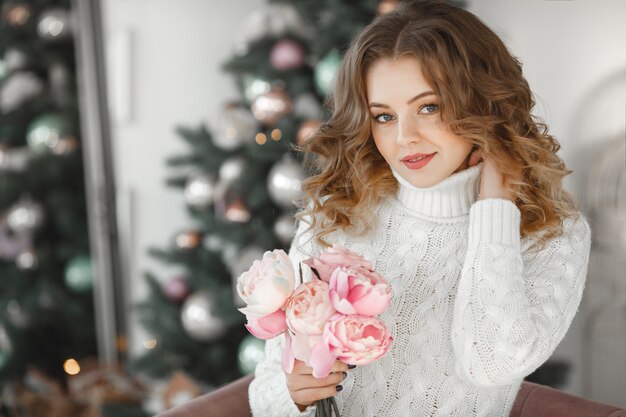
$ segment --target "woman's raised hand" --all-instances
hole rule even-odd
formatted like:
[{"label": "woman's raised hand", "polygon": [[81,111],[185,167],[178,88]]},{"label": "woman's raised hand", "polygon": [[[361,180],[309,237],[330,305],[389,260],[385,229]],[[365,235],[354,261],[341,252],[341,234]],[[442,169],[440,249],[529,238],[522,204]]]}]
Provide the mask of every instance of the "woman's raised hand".
[{"label": "woman's raised hand", "polygon": [[477,165],[481,161],[483,161],[483,165],[481,173],[479,199],[480,200],[491,198],[508,199],[515,203],[515,197],[508,183],[505,185],[504,177],[501,172],[498,171],[495,165],[489,158],[484,158],[481,149],[477,149],[471,153],[468,165],[469,167]]},{"label": "woman's raised hand", "polygon": [[291,374],[285,373],[288,388],[291,398],[302,412],[311,404],[318,400],[332,397],[343,388],[340,384],[347,376],[348,365],[338,360],[334,364],[329,375],[324,378],[315,378],[312,374],[312,368],[307,366],[304,362],[296,359]]}]

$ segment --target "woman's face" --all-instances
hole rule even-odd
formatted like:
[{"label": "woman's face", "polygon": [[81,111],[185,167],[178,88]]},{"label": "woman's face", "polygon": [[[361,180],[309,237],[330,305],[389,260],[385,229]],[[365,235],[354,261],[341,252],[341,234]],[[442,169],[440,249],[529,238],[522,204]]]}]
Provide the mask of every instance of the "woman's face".
[{"label": "woman's face", "polygon": [[[419,61],[415,58],[406,56],[395,60],[384,59],[375,62],[366,74],[367,97],[370,109],[373,138],[378,149],[391,168],[416,187],[423,188],[431,187],[454,173],[466,169],[472,144],[459,136],[452,134],[440,120],[439,98],[424,79]],[[420,161],[419,156],[429,155]]]}]

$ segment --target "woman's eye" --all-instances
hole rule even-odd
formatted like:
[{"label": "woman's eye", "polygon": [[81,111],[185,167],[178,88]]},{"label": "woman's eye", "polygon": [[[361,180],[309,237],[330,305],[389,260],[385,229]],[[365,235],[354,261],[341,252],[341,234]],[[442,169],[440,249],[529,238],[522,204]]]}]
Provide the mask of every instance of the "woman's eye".
[{"label": "woman's eye", "polygon": [[388,114],[384,113],[374,116],[375,121],[379,123],[384,123],[392,120],[392,116]]},{"label": "woman's eye", "polygon": [[436,112],[439,107],[437,104],[431,103],[429,104],[427,104],[421,107],[420,110],[427,108],[428,108],[432,109],[425,114],[431,114]]}]

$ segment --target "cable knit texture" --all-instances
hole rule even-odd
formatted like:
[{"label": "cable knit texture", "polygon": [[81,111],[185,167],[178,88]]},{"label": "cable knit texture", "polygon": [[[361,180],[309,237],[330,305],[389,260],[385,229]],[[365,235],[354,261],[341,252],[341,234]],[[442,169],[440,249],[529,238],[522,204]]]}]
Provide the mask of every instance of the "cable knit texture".
[{"label": "cable knit texture", "polygon": [[[564,336],[579,306],[583,291],[589,255],[591,234],[588,222],[583,215],[577,220],[567,219],[564,223],[564,234],[551,240],[543,251],[530,251],[531,240],[520,238],[520,211],[511,201],[499,199],[477,200],[483,163],[452,175],[433,187],[421,189],[413,186],[394,173],[400,184],[397,197],[385,200],[376,210],[376,226],[366,237],[355,237],[339,230],[328,237],[329,242],[341,244],[372,261],[376,269],[390,281],[393,295],[389,309],[378,317],[388,325],[395,343],[386,356],[372,364],[351,370],[343,383],[344,389],[336,395],[342,417],[471,417],[508,417],[523,379],[548,359]],[[280,360],[284,340],[282,335],[267,341],[264,359],[258,366],[249,390],[251,408],[255,417],[314,416],[314,406],[301,413],[290,398]],[[302,260],[318,254],[320,250],[302,221],[288,255],[297,269]],[[304,266],[304,281],[311,279],[310,271]]]}]

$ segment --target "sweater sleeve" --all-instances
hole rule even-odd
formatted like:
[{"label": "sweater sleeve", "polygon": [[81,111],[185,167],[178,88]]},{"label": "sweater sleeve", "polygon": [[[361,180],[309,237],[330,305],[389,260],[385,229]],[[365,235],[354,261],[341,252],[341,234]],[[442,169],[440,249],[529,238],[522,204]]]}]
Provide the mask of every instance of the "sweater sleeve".
[{"label": "sweater sleeve", "polygon": [[452,329],[452,340],[459,376],[478,386],[494,386],[511,384],[530,374],[549,358],[566,333],[578,309],[584,288],[591,242],[591,232],[587,219],[580,213],[579,220],[564,219],[563,234],[548,241],[546,247],[522,258],[520,230],[520,211],[512,201],[501,199],[484,199],[473,204],[470,211],[468,248],[463,265],[455,302]]},{"label": "sweater sleeve", "polygon": [[[293,401],[287,389],[286,380],[281,361],[284,344],[284,334],[266,341],[265,356],[255,369],[255,376],[249,387],[249,401],[253,417],[307,417],[314,416],[316,408],[313,404],[301,413]],[[299,265],[301,261],[313,256],[310,252],[312,248],[312,236],[306,230],[308,223],[301,221],[289,251],[289,256],[296,272],[296,285],[298,285],[299,271]],[[309,268],[302,268],[303,280],[307,281],[311,277],[306,274]]]}]

